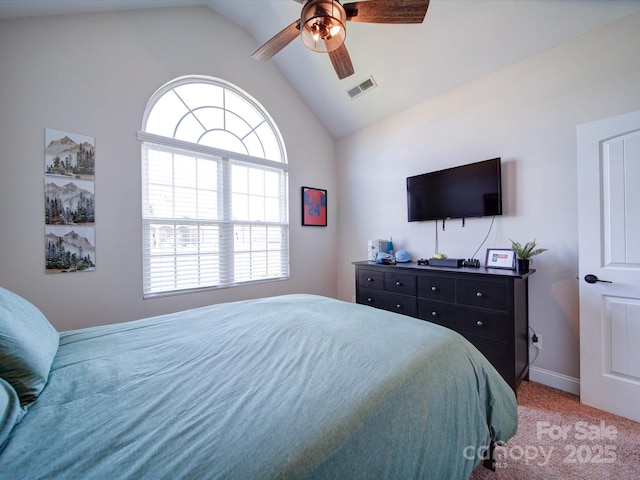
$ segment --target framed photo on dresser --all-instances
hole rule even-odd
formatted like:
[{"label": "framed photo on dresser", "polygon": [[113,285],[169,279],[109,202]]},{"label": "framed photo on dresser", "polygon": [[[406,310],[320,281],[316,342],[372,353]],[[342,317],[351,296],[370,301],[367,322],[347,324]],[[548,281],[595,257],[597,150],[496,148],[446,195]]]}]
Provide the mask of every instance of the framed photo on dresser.
[{"label": "framed photo on dresser", "polygon": [[511,249],[489,248],[487,250],[485,262],[485,267],[490,268],[497,268],[515,270],[516,266],[515,252]]}]

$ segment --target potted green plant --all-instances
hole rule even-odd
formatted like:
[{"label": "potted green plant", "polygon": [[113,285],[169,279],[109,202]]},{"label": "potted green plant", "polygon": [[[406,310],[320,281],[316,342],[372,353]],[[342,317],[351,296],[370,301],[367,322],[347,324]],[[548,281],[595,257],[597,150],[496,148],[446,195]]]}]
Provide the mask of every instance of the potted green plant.
[{"label": "potted green plant", "polygon": [[520,273],[525,273],[529,272],[529,267],[533,262],[532,257],[549,250],[545,248],[537,248],[536,240],[527,242],[523,245],[519,242],[514,241],[510,239],[512,243],[512,249],[516,255],[518,271]]}]

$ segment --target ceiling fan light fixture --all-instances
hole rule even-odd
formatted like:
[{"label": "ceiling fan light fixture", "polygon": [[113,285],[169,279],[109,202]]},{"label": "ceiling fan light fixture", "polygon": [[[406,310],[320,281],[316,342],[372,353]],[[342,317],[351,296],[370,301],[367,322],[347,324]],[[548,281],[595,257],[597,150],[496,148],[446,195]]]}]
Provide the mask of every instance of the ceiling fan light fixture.
[{"label": "ceiling fan light fixture", "polygon": [[344,9],[338,1],[334,0],[309,0],[303,7],[301,15],[301,37],[304,44],[310,49],[317,52],[330,52],[337,49],[344,43],[346,36],[346,14]]}]

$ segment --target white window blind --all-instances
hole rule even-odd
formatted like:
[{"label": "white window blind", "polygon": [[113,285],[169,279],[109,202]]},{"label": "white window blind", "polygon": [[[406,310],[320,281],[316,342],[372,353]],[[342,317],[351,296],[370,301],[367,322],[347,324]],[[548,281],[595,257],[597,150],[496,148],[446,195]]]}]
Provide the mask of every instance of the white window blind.
[{"label": "white window blind", "polygon": [[207,81],[201,77],[190,77],[172,83],[157,92],[147,106],[143,131],[137,135],[142,142],[143,193],[143,284],[145,296],[287,278],[289,274],[287,169],[280,137],[271,121],[250,98],[246,98],[227,84],[212,79]]}]

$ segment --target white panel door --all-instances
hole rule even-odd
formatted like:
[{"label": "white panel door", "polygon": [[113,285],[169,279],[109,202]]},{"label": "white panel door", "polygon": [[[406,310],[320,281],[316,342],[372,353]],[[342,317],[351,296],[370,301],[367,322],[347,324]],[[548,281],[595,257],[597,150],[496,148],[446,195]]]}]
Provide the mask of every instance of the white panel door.
[{"label": "white panel door", "polygon": [[640,422],[640,112],[635,112],[579,126],[577,130],[578,150],[580,322],[580,393],[582,403]]}]

